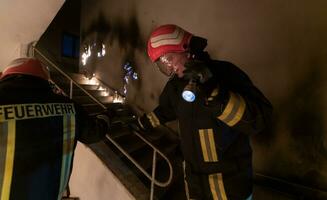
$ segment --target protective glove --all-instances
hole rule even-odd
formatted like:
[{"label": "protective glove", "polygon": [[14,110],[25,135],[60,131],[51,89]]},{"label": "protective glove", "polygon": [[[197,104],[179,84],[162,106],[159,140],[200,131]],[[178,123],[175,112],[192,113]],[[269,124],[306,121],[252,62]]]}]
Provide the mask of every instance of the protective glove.
[{"label": "protective glove", "polygon": [[111,125],[111,121],[109,117],[109,116],[104,113],[96,115],[96,119],[98,124],[101,123],[106,126],[103,127],[103,128],[105,131],[106,132],[110,129]]},{"label": "protective glove", "polygon": [[148,114],[144,113],[146,114],[141,115],[143,116],[138,117],[137,124],[138,127],[143,131],[147,132],[153,129],[154,128],[150,121],[149,116],[148,118]]},{"label": "protective glove", "polygon": [[118,131],[121,129],[128,127],[130,127],[134,129],[138,129],[136,127],[137,122],[137,118],[132,111],[131,111],[126,107],[119,107],[117,108],[109,108],[105,111],[106,115],[110,118],[111,123],[110,124],[110,130],[113,131]]},{"label": "protective glove", "polygon": [[192,60],[187,62],[186,62],[184,66],[185,66],[185,70],[183,71],[184,75],[183,79],[184,78],[186,80],[193,80],[201,82],[199,83],[204,83],[210,79],[213,76],[207,65],[204,61],[198,60]]}]

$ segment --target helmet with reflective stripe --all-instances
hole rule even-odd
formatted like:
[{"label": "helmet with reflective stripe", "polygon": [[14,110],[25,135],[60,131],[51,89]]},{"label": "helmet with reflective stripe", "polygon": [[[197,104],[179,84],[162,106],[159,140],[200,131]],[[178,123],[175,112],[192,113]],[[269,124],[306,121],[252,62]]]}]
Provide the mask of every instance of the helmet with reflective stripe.
[{"label": "helmet with reflective stripe", "polygon": [[188,50],[190,41],[193,35],[180,27],[176,25],[168,24],[160,26],[153,30],[148,41],[147,48],[147,52],[152,62],[154,62],[161,56],[167,53],[176,52],[184,52]]},{"label": "helmet with reflective stripe", "polygon": [[50,78],[50,74],[46,66],[45,66],[38,60],[34,58],[20,58],[13,60],[4,70],[1,75],[0,78],[1,79],[10,75],[18,74],[29,75],[41,78],[47,80],[51,79]]}]

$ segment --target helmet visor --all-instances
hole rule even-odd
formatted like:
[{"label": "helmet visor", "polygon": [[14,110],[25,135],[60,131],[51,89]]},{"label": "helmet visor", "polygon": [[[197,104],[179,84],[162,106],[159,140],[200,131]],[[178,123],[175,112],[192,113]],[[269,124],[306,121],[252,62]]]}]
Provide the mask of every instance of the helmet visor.
[{"label": "helmet visor", "polygon": [[159,61],[155,62],[155,63],[159,70],[161,72],[167,76],[171,77],[172,76],[173,76],[175,72],[172,70],[172,67],[166,66],[168,65]]},{"label": "helmet visor", "polygon": [[155,63],[156,65],[162,73],[169,77],[173,76],[175,72],[174,73],[173,66],[173,58],[170,56],[164,55],[160,57]]}]

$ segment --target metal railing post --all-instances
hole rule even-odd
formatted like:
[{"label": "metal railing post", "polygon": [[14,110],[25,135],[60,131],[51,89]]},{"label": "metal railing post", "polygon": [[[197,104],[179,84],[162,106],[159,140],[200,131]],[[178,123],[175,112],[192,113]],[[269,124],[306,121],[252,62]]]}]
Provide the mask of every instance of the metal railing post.
[{"label": "metal railing post", "polygon": [[87,91],[75,81],[66,73],[63,71],[54,63],[44,55],[36,48],[34,46],[34,51],[39,55],[55,69],[66,78],[69,80],[86,94],[95,102],[104,109],[108,108],[97,99]]},{"label": "metal railing post", "polygon": [[151,185],[150,200],[153,200],[154,190],[154,184],[156,169],[156,151],[154,148],[153,152],[153,156],[152,169],[152,174]]},{"label": "metal railing post", "polygon": [[73,82],[74,81],[70,80],[70,95],[69,96],[71,100],[73,96]]},{"label": "metal railing post", "polygon": [[32,47],[31,55],[34,59],[35,55],[35,47],[33,45]]}]

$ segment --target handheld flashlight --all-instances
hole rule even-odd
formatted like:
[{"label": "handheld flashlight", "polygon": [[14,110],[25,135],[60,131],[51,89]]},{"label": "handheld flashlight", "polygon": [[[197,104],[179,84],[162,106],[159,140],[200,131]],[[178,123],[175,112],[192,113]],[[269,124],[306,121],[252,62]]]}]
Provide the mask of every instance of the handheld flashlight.
[{"label": "handheld flashlight", "polygon": [[183,91],[182,94],[183,99],[188,102],[194,102],[196,98],[197,90],[198,90],[197,87],[197,82],[198,78],[194,78],[196,79],[190,79],[189,83],[185,86]]}]

